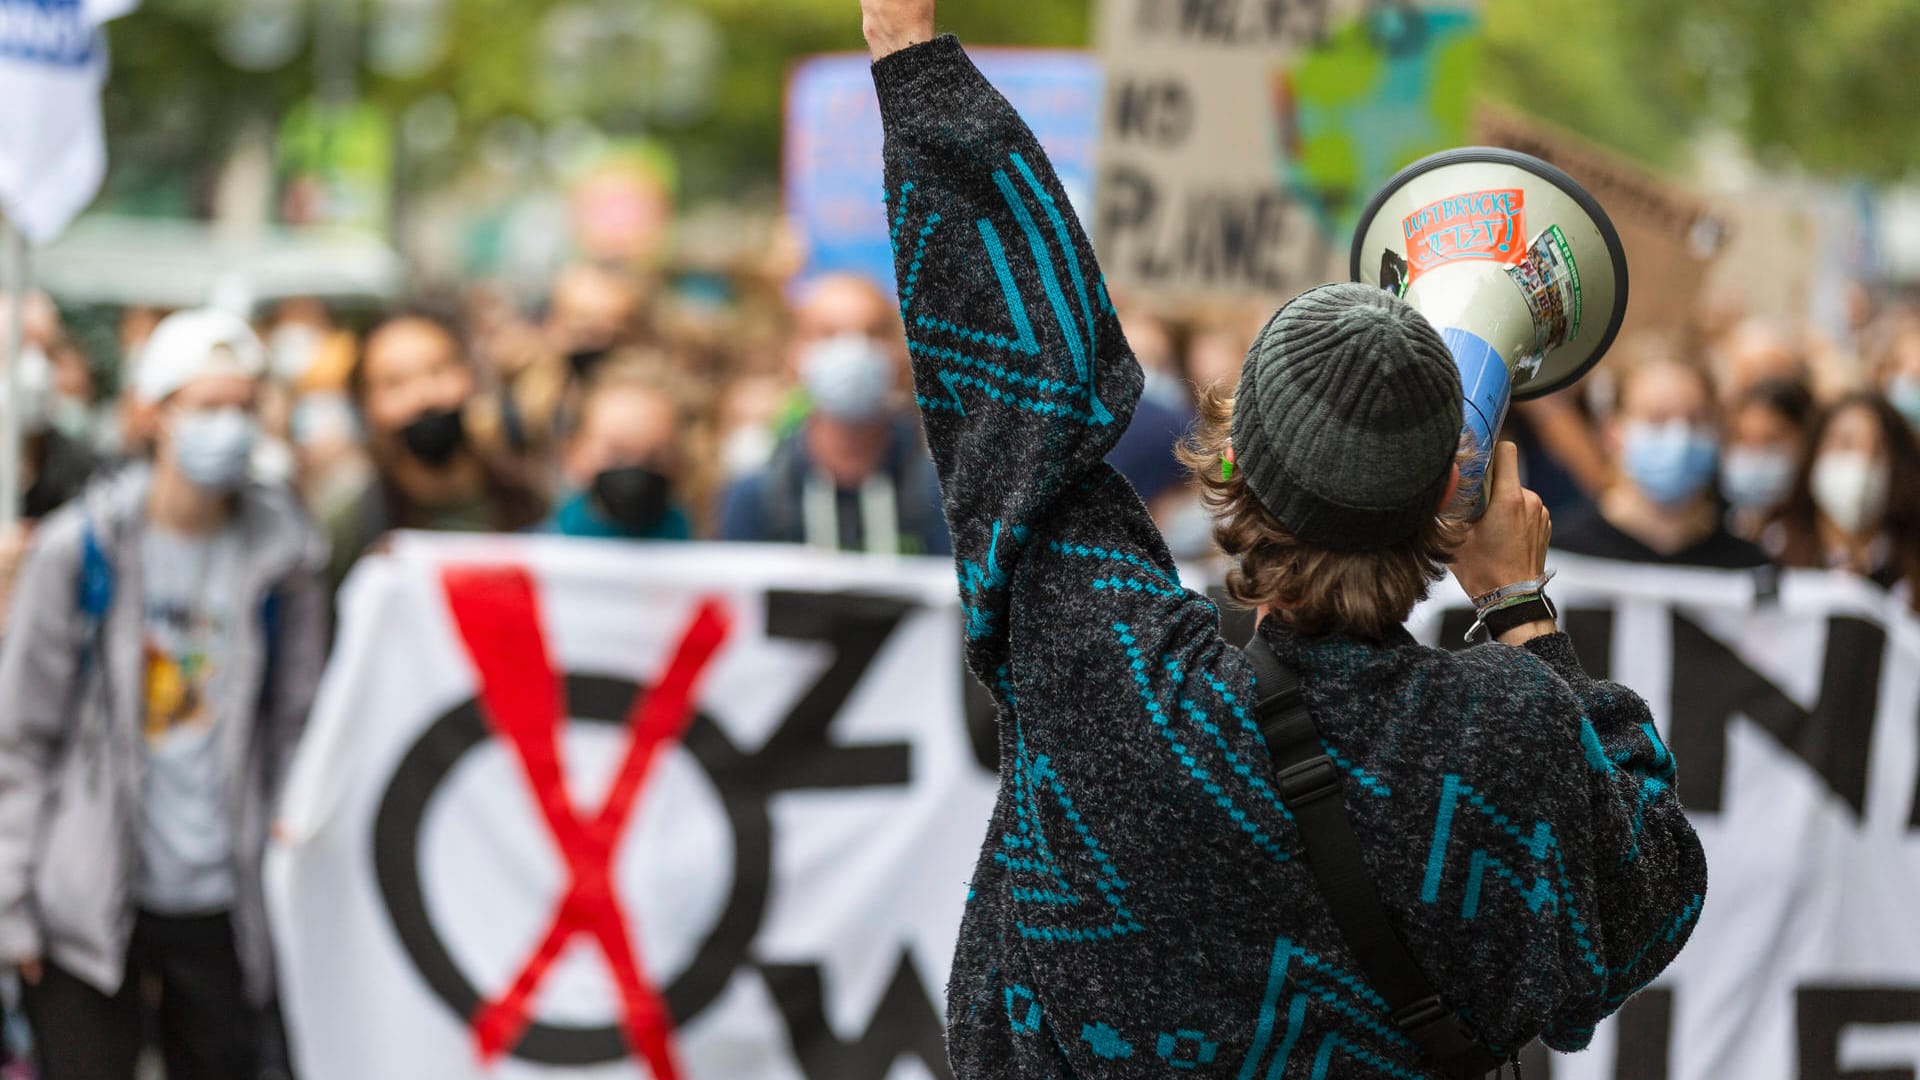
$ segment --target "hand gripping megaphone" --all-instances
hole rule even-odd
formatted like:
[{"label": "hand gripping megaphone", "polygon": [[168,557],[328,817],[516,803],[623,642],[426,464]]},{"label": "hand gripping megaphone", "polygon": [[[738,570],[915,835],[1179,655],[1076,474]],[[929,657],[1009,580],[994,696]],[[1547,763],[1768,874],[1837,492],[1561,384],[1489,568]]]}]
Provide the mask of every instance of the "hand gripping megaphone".
[{"label": "hand gripping megaphone", "polygon": [[1474,518],[1485,508],[1484,472],[1510,401],[1542,396],[1573,384],[1598,362],[1619,332],[1628,302],[1628,271],[1618,231],[1592,196],[1561,170],[1537,158],[1501,148],[1473,147],[1445,151],[1419,160],[1395,175],[1364,209],[1353,241],[1351,273],[1354,280],[1391,290],[1424,315],[1441,334],[1460,370],[1465,401],[1465,426],[1478,451],[1461,477],[1477,493]]}]

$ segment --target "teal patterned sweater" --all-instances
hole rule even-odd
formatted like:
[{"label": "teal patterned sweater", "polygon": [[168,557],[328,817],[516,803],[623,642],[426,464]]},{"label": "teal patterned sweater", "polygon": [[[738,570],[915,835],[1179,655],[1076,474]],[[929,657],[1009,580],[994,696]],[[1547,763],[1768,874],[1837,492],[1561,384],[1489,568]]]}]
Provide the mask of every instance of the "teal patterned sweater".
[{"label": "teal patterned sweater", "polygon": [[[970,665],[999,699],[999,796],[972,882],[948,992],[949,1060],[961,1079],[1025,1077],[1413,1078],[1431,1076],[1358,973],[1318,895],[1250,710],[1252,675],[1240,651],[1221,638],[1215,607],[1185,587],[1141,500],[1103,459],[1127,423],[1142,386],[1088,242],[1039,144],[950,36],[888,56],[873,67],[885,127],[886,201],[916,388],[954,541]],[[1345,770],[1344,799],[1395,925],[1441,993],[1502,1056],[1536,1037],[1570,1050],[1677,955],[1699,915],[1706,887],[1703,854],[1674,794],[1674,763],[1637,694],[1584,674],[1565,635],[1446,654],[1399,633],[1384,641],[1266,631],[1281,657],[1299,670],[1330,755]]]}]

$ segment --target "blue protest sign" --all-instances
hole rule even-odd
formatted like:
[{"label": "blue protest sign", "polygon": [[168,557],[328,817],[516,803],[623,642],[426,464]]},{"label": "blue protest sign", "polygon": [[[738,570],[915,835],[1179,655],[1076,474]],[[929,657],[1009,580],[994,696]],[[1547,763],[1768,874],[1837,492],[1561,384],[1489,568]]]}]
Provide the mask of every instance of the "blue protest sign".
[{"label": "blue protest sign", "polygon": [[[785,206],[790,223],[800,231],[807,254],[800,280],[831,272],[857,272],[893,289],[893,266],[883,202],[882,127],[866,54],[831,54],[808,59],[793,67],[787,84],[783,158]],[[1100,63],[1090,54],[1072,50],[986,49],[968,50],[976,65],[1022,114],[1047,151],[1077,212],[1091,214],[1102,88]]]}]

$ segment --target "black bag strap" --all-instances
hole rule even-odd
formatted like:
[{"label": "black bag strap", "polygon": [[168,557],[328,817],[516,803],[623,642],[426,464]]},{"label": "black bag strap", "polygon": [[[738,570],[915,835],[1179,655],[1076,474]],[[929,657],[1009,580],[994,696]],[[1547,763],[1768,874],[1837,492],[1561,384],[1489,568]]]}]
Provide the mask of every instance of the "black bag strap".
[{"label": "black bag strap", "polygon": [[1347,946],[1354,955],[1367,983],[1384,999],[1395,1025],[1450,1076],[1462,1080],[1483,1077],[1503,1066],[1501,1059],[1480,1043],[1474,1030],[1443,1002],[1391,926],[1342,800],[1340,770],[1326,753],[1296,673],[1277,656],[1258,631],[1244,650],[1255,671],[1258,721],[1275,766],[1279,797],[1293,816],[1318,887]]}]

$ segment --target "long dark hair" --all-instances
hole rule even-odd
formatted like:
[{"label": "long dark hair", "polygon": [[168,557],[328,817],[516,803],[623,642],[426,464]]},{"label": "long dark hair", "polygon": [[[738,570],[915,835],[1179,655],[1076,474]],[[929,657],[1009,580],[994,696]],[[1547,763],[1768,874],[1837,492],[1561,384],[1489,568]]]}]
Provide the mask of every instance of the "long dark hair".
[{"label": "long dark hair", "polygon": [[1818,526],[1819,511],[1812,492],[1812,476],[1821,443],[1837,417],[1848,410],[1864,409],[1875,418],[1890,464],[1889,502],[1880,529],[1891,545],[1890,568],[1896,580],[1906,579],[1912,588],[1915,612],[1920,612],[1920,446],[1904,418],[1879,393],[1857,392],[1839,399],[1819,414],[1807,432],[1800,463],[1790,493],[1771,520],[1781,528],[1784,541],[1780,556],[1783,566],[1820,568],[1828,565]]},{"label": "long dark hair", "polygon": [[[516,455],[497,438],[480,436],[469,427],[467,447],[479,465],[495,530],[514,533],[539,522],[549,510],[533,467]],[[371,344],[382,331],[402,323],[419,323],[445,336],[459,363],[473,373],[476,400],[484,397],[482,373],[477,369],[458,322],[427,308],[408,308],[386,316],[367,332],[348,374],[348,390],[355,408],[364,414],[368,385],[366,368]],[[375,467],[375,483],[385,521],[382,528],[421,528],[426,514],[394,480],[391,465],[398,450],[381,440],[370,438],[368,450]],[[471,426],[475,415],[470,403],[466,420]]]}]

